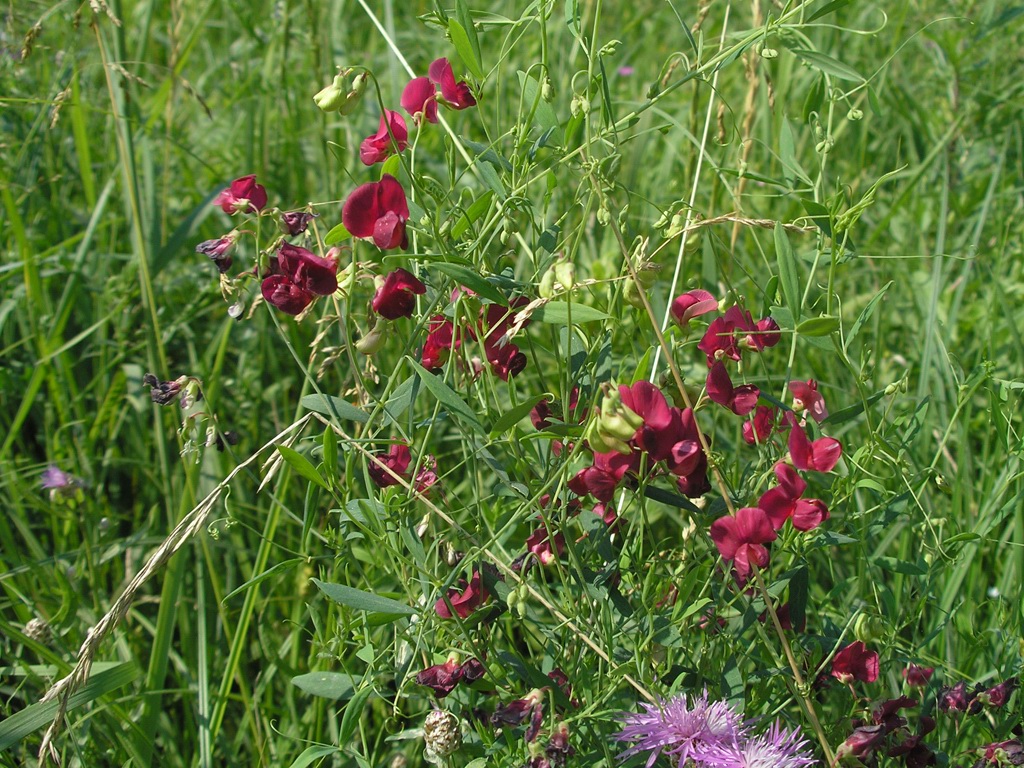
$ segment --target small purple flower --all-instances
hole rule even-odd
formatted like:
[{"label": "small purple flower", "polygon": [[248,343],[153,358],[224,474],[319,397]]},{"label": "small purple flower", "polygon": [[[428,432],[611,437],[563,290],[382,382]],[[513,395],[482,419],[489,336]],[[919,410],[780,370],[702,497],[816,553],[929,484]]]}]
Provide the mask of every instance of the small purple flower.
[{"label": "small purple flower", "polygon": [[214,263],[221,274],[227,273],[232,264],[232,254],[240,234],[237,230],[233,230],[220,238],[204,241],[195,247],[196,252],[208,256]]},{"label": "small purple flower", "polygon": [[282,213],[280,227],[284,234],[294,236],[304,233],[307,229],[310,222],[319,216],[319,214],[300,211]]},{"label": "small purple flower", "polygon": [[781,727],[777,720],[764,733],[741,742],[730,744],[720,744],[710,748],[702,757],[701,761],[719,768],[802,768],[813,765],[816,761],[807,748],[807,743],[798,729],[788,730]]},{"label": "small purple flower", "polygon": [[623,759],[645,751],[651,753],[645,766],[649,768],[662,753],[672,756],[676,764],[683,765],[691,759],[699,763],[713,750],[733,748],[745,736],[745,729],[739,715],[725,702],[709,702],[706,690],[700,697],[694,696],[689,703],[685,694],[661,701],[658,705],[644,704],[645,713],[624,713],[624,728],[614,737],[620,741],[636,742],[619,757]]},{"label": "small purple flower", "polygon": [[78,495],[85,484],[81,479],[60,469],[55,465],[50,464],[44,471],[40,479],[41,488],[49,491],[51,501],[56,502],[73,499]]}]

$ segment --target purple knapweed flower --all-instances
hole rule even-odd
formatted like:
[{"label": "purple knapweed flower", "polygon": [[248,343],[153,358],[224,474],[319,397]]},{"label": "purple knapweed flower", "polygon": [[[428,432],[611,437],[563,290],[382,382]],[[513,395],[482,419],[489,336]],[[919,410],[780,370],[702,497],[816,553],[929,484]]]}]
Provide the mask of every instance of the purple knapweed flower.
[{"label": "purple knapweed flower", "polygon": [[636,742],[619,757],[624,759],[645,751],[651,752],[646,764],[650,768],[662,753],[672,757],[676,765],[683,765],[691,759],[700,764],[714,749],[735,747],[745,735],[745,729],[739,715],[724,701],[709,702],[706,690],[698,697],[694,695],[690,701],[682,694],[656,704],[641,704],[646,711],[642,713],[624,713],[624,728],[614,737],[620,741]]},{"label": "purple knapweed flower", "polygon": [[717,768],[804,768],[816,762],[807,747],[807,743],[798,729],[788,730],[781,727],[777,720],[763,734],[732,744],[719,744],[709,749],[704,755],[702,761]]},{"label": "purple knapweed flower", "polygon": [[41,488],[45,490],[56,490],[60,491],[78,486],[80,482],[76,477],[60,469],[55,465],[50,464],[42,474],[41,479]]}]

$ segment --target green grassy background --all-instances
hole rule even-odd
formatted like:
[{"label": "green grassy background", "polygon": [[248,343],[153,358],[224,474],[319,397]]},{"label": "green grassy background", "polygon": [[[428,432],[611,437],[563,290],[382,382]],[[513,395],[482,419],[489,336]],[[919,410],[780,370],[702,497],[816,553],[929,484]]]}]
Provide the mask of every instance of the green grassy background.
[{"label": "green grassy background", "polygon": [[[1010,3],[851,3],[760,42],[755,33],[781,10],[765,2],[757,25],[747,3],[701,3],[700,62],[748,38],[780,54],[726,59],[714,82],[691,80],[613,133],[607,126],[638,108],[674,60],[676,79],[698,58],[686,34],[699,11],[679,3],[582,1],[582,44],[566,23],[566,3],[493,3],[474,9],[486,75],[477,109],[448,116],[461,134],[513,158],[529,125],[516,72],[547,63],[558,121],[569,121],[571,100],[599,64],[606,74],[579,142],[587,159],[620,158],[608,194],[628,236],[651,234],[662,212],[690,195],[710,98],[716,94],[694,208],[709,218],[731,213],[812,227],[803,199],[843,213],[890,172],[850,230],[847,252],[816,251],[816,233],[792,234],[807,315],[830,309],[849,330],[874,298],[882,296],[842,355],[832,343],[795,345],[790,367],[777,362],[759,371],[780,395],[787,374],[819,380],[833,410],[872,403],[830,432],[843,440],[850,470],[831,487],[834,528],[856,541],[818,540],[805,553],[820,636],[834,638],[855,612],[876,619],[877,642],[887,649],[883,684],[896,689],[903,660],[935,665],[950,679],[990,680],[1020,668],[1024,561],[1020,428],[1024,77],[1011,52],[1024,50],[1024,12]],[[16,3],[2,10],[0,72],[0,437],[0,643],[4,716],[37,702],[55,669],[65,673],[87,632],[173,526],[238,464],[297,418],[311,386],[284,345],[288,340],[303,363],[317,330],[314,322],[276,324],[265,310],[241,323],[228,318],[213,268],[193,247],[232,226],[210,201],[232,178],[254,172],[283,210],[321,202],[321,234],[340,221],[340,203],[355,185],[372,178],[355,157],[358,142],[376,129],[378,106],[370,93],[349,118],[319,113],[311,98],[343,63],[370,67],[390,107],[409,78],[359,2],[172,2],[110,2],[111,19],[74,4]],[[434,577],[402,553],[402,538],[418,521],[407,499],[385,498],[396,525],[375,542],[354,538],[328,509],[368,495],[358,454],[348,452],[346,477],[330,501],[284,470],[259,494],[255,466],[237,476],[209,526],[153,580],[103,646],[98,660],[132,664],[135,680],[73,714],[59,747],[70,765],[290,765],[311,742],[352,748],[371,766],[401,754],[420,759],[416,739],[384,740],[415,726],[430,702],[409,678],[436,652],[485,642],[468,630],[406,648],[397,633],[327,604],[309,577],[416,597],[415,584],[446,584],[435,546],[427,554]],[[622,271],[617,242],[594,218],[600,203],[585,167],[543,151],[503,178],[531,181],[515,225],[531,245],[555,222],[581,277],[611,278]],[[553,484],[560,473],[511,432],[488,445],[495,464],[462,452],[459,435],[441,428],[437,451],[458,519],[512,560],[527,517],[491,479],[496,466],[513,477]],[[603,663],[590,673],[572,631],[502,627],[485,641],[553,662],[575,653],[590,707],[575,723],[588,764],[612,764],[612,712],[632,706],[628,688]],[[684,287],[731,288],[758,309],[777,262],[770,228],[710,225],[684,266]],[[638,619],[627,642],[613,607],[591,615],[593,636],[645,681],[654,646],[667,646],[671,669],[699,680],[728,679],[719,644],[683,651],[650,615]],[[176,413],[151,405],[141,377],[197,376],[220,426],[242,437],[231,451],[183,458]],[[686,526],[654,506],[644,537],[623,557],[639,604],[654,605],[659,585],[686,572],[682,539]],[[431,20],[432,3],[367,4],[416,72],[455,49]],[[545,365],[567,342],[547,328],[535,331],[530,369],[509,391],[480,393],[476,405],[490,413],[561,384]],[[625,378],[653,340],[642,316],[630,315],[585,339],[593,356],[607,339],[615,375]],[[365,718],[341,717],[347,699],[313,696],[290,681],[313,670],[339,671],[376,684]],[[548,264],[523,250],[498,248],[498,218],[480,232],[474,262],[534,285]],[[87,482],[79,505],[53,504],[38,483],[48,462]],[[355,371],[345,355],[327,366],[317,385],[330,394],[373,388],[373,370]],[[767,711],[785,698],[750,657],[742,670],[749,707]],[[416,168],[450,186],[443,134],[437,129],[421,137]],[[26,639],[22,627],[33,617],[47,618],[58,636],[50,647]],[[725,461],[727,478],[738,494],[753,486],[748,458]],[[587,301],[620,313],[620,287],[596,287]],[[666,303],[673,247],[651,297],[659,316]],[[34,754],[38,732],[0,753],[0,763]],[[713,557],[683,597],[711,596]],[[544,586],[563,601],[576,572],[571,569]],[[401,364],[395,352],[376,361],[384,378]],[[427,420],[434,404],[421,398],[409,416]],[[737,435],[724,431],[717,448],[729,457]],[[468,173],[456,182],[479,197],[481,185]],[[840,742],[844,706],[829,704]],[[684,598],[668,623],[687,627]],[[803,19],[832,4],[808,3]],[[739,170],[750,171],[739,198]]]}]

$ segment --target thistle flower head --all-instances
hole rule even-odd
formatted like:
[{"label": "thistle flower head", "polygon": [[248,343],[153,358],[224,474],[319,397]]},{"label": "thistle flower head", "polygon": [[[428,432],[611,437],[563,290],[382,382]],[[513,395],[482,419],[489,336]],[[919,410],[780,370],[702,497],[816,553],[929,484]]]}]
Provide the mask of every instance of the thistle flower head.
[{"label": "thistle flower head", "polygon": [[763,734],[730,744],[720,743],[708,749],[702,756],[701,761],[708,765],[713,765],[719,768],[805,768],[816,762],[807,748],[807,743],[798,729],[786,730],[777,720]]}]

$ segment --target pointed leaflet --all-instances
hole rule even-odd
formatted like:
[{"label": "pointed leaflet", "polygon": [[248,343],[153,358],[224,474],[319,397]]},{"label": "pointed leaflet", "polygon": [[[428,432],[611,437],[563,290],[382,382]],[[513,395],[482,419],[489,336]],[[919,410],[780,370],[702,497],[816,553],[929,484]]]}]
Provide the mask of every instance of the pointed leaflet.
[{"label": "pointed leaflet", "polygon": [[774,238],[781,286],[784,300],[790,310],[795,321],[799,321],[800,313],[800,300],[799,281],[796,264],[796,260],[782,222],[776,222],[774,233]]},{"label": "pointed leaflet", "polygon": [[412,358],[407,358],[426,388],[451,415],[460,419],[480,434],[486,434],[486,430],[475,414],[460,396],[445,383],[441,378],[430,373]]},{"label": "pointed leaflet", "polygon": [[369,612],[408,615],[414,615],[418,612],[412,607],[402,602],[359,590],[343,585],[324,582],[314,578],[313,583],[329,598],[335,602],[355,609]]}]

